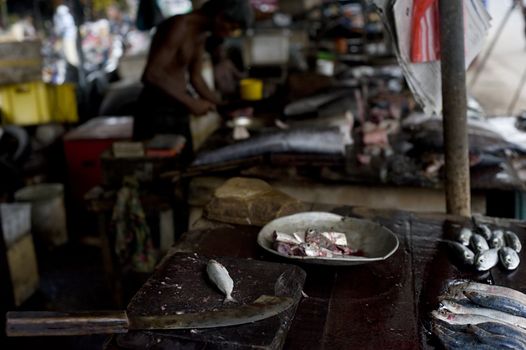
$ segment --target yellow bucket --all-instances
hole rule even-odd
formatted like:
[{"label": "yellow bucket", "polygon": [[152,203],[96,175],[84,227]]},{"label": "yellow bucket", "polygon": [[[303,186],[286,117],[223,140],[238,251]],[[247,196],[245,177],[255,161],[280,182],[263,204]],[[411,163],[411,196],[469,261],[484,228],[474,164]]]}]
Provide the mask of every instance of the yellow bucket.
[{"label": "yellow bucket", "polygon": [[252,101],[261,100],[263,96],[263,81],[256,79],[242,79],[240,82],[241,98],[244,100],[248,100]]}]

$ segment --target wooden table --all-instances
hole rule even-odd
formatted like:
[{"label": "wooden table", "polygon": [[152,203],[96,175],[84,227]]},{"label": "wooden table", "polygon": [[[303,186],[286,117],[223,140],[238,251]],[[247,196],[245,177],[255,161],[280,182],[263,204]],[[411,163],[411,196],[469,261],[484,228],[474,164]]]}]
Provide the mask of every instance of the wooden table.
[{"label": "wooden table", "polygon": [[[300,265],[308,273],[304,291],[309,296],[301,301],[285,345],[286,349],[429,349],[436,346],[426,333],[429,312],[437,306],[437,297],[449,279],[466,278],[486,282],[490,281],[526,292],[526,268],[523,263],[516,271],[508,273],[497,267],[486,273],[480,274],[468,269],[457,268],[453,263],[444,244],[440,242],[446,220],[455,223],[464,223],[464,218],[435,214],[420,214],[398,211],[383,211],[344,207],[332,210],[336,213],[374,220],[391,229],[399,237],[400,246],[397,252],[385,262],[349,267],[328,267]],[[244,226],[223,226],[211,229],[187,232],[171,251],[182,252],[194,251],[204,255],[242,257],[278,261],[285,261],[263,252],[255,243],[259,228]],[[524,240],[526,236],[526,223],[501,219],[481,218],[487,224],[511,228]],[[523,250],[520,257],[524,260],[526,254]]]}]

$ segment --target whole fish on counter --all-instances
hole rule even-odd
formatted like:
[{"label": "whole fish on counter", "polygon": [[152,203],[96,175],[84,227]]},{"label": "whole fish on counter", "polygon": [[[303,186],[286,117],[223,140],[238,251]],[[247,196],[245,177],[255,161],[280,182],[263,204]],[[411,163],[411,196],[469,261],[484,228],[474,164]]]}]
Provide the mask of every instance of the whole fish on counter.
[{"label": "whole fish on counter", "polygon": [[487,293],[476,291],[465,291],[464,293],[468,299],[477,304],[485,307],[509,313],[514,315],[522,317],[526,317],[526,304],[525,304],[519,300],[505,296]]},{"label": "whole fish on counter", "polygon": [[482,236],[478,234],[472,234],[471,238],[470,239],[470,245],[474,252],[478,254],[479,254],[487,250],[489,250],[489,246],[485,238]]},{"label": "whole fish on counter", "polygon": [[455,314],[462,315],[475,315],[488,317],[506,323],[522,328],[526,328],[526,318],[511,315],[507,313],[492,309],[481,307],[474,304],[461,304],[452,300],[446,300],[441,300],[442,308]]},{"label": "whole fish on counter", "polygon": [[473,233],[470,229],[463,227],[460,231],[457,238],[458,241],[465,246],[469,246],[470,244],[471,238],[473,234]]},{"label": "whole fish on counter", "polygon": [[502,247],[499,251],[499,258],[502,265],[508,270],[514,270],[518,267],[520,263],[520,259],[516,251],[513,249],[509,247]]},{"label": "whole fish on counter", "polygon": [[457,280],[452,282],[451,282],[446,290],[439,298],[439,300],[443,300],[447,299],[451,300],[460,301],[467,299],[465,292],[478,292],[487,295],[498,296],[516,300],[526,305],[526,294],[513,289],[501,286],[491,285],[465,280]]},{"label": "whole fish on counter", "polygon": [[256,136],[246,140],[222,147],[218,149],[198,154],[193,164],[194,166],[214,164],[243,159],[260,155],[276,153],[294,153],[340,155],[344,155],[345,147],[350,141],[350,136],[347,131],[343,131],[337,127],[327,127],[323,128],[300,128],[288,130],[277,130]]},{"label": "whole fish on counter", "polygon": [[459,350],[473,350],[477,349],[484,350],[493,350],[494,348],[488,345],[482,344],[479,342],[475,336],[461,331],[453,330],[446,326],[438,322],[433,322],[432,327],[432,331],[440,340],[443,345],[446,349]]},{"label": "whole fish on counter", "polygon": [[452,241],[446,241],[446,242],[457,258],[463,263],[469,265],[473,265],[475,260],[475,254],[469,248],[462,244],[458,242]]},{"label": "whole fish on counter", "polygon": [[482,225],[477,225],[476,229],[475,227],[475,232],[483,237],[487,240],[487,241],[491,239],[492,233],[491,229],[486,225],[480,224]]},{"label": "whole fish on counter", "polygon": [[508,336],[504,334],[490,331],[495,329],[494,324],[499,325],[501,329],[511,329],[509,327],[490,322],[477,324],[457,325],[452,325],[442,321],[434,320],[431,325],[432,331],[440,340],[446,349],[504,349],[525,350],[526,344],[520,337],[512,336]]},{"label": "whole fish on counter", "polygon": [[487,271],[496,266],[499,260],[498,255],[498,249],[493,248],[482,252],[482,253],[478,254],[476,258],[475,259],[475,268],[479,271]]},{"label": "whole fish on counter", "polygon": [[522,245],[519,238],[518,237],[514,232],[510,231],[506,231],[504,234],[506,245],[514,250],[518,253],[522,250]]},{"label": "whole fish on counter", "polygon": [[517,254],[522,250],[522,245],[517,235],[513,231],[498,229],[493,231],[486,225],[475,223],[473,231],[467,227],[463,227],[459,230],[454,239],[457,241],[446,241],[457,258],[463,263],[467,265],[474,265],[475,269],[482,272],[486,272],[495,266],[500,262],[501,266],[505,269],[510,271],[516,269],[520,263],[520,256]]},{"label": "whole fish on counter", "polygon": [[506,336],[517,340],[524,344],[526,348],[526,332],[520,328],[514,327],[496,322],[489,322],[487,323],[482,323],[477,325],[477,327],[493,334]]},{"label": "whole fish on counter", "polygon": [[446,349],[515,349],[526,350],[526,294],[510,288],[462,280],[451,282],[446,290],[440,297],[440,307],[431,313],[431,319],[432,331],[440,340]]},{"label": "whole fish on counter", "polygon": [[218,289],[224,293],[226,297],[224,302],[236,302],[232,295],[234,283],[227,270],[224,266],[215,260],[212,259],[208,262],[207,267],[207,273],[210,279],[218,288]]},{"label": "whole fish on counter", "polygon": [[501,230],[496,230],[494,231],[489,243],[490,247],[493,248],[499,249],[504,246],[505,246],[504,236],[504,232]]}]

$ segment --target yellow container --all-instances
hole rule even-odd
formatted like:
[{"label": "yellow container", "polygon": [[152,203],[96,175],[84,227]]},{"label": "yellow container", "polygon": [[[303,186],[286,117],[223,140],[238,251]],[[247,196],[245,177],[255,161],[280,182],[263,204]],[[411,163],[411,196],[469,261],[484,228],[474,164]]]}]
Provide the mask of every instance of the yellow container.
[{"label": "yellow container", "polygon": [[0,87],[0,107],[3,117],[3,122],[7,124],[28,125],[47,123],[52,122],[51,113],[46,85],[42,82],[33,82],[29,83],[25,83],[8,85]]},{"label": "yellow container", "polygon": [[68,122],[73,123],[78,121],[78,116],[75,89],[74,84],[50,85],[39,81],[35,82],[6,85],[0,87],[0,109],[2,117],[2,122],[6,124],[27,125],[35,125],[53,122],[65,123]]},{"label": "yellow container", "polygon": [[254,101],[261,100],[263,96],[263,81],[256,79],[242,79],[240,82],[241,98],[244,100]]},{"label": "yellow container", "polygon": [[59,85],[47,85],[49,104],[51,109],[52,121],[60,123],[74,123],[78,122],[78,115],[75,85],[70,83],[66,83]]}]

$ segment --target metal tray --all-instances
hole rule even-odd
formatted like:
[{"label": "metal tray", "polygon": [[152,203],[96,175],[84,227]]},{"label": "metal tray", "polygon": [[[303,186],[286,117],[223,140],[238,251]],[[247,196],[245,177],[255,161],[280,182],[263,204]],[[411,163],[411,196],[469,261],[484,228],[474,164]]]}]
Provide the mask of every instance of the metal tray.
[{"label": "metal tray", "polygon": [[[325,212],[305,212],[275,219],[263,227],[258,235],[257,242],[264,249],[273,254],[281,256],[289,259],[302,261],[306,263],[322,265],[336,265],[343,266],[356,265],[385,260],[395,253],[399,246],[399,241],[395,234],[388,229],[376,223],[366,220],[351,218]],[[319,230],[327,230],[332,229],[346,234],[349,245],[363,251],[365,256],[349,256],[328,258],[326,257],[313,257],[291,256],[285,255],[278,252],[272,248],[273,240],[273,233],[275,230],[286,233],[291,233],[305,230],[308,228],[313,228]]]}]

